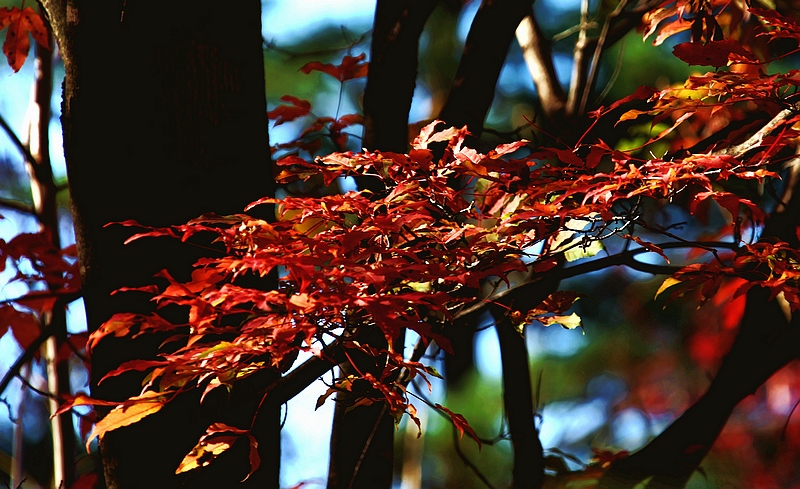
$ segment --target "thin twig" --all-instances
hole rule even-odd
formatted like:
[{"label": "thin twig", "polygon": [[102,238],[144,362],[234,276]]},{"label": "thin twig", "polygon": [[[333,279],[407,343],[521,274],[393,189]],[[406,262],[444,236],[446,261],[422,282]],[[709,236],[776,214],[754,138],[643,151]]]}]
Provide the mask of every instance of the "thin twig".
[{"label": "thin twig", "polygon": [[581,0],[581,11],[580,28],[577,41],[574,48],[573,65],[569,91],[566,104],[566,111],[568,116],[574,116],[578,114],[580,98],[586,84],[587,76],[588,61],[587,57],[588,51],[589,8],[589,0]]},{"label": "thin twig", "polygon": [[35,211],[32,205],[17,200],[2,198],[0,198],[0,206],[4,207],[35,216]]},{"label": "thin twig", "polygon": [[47,391],[40,389],[36,387],[23,375],[20,374],[16,376],[25,387],[42,396],[50,399],[59,400],[57,395]]},{"label": "thin twig", "polygon": [[29,147],[23,143],[5,119],[0,114],[0,126],[7,134],[16,148],[20,151],[27,161],[33,164],[37,164],[37,160],[33,156],[30,151]]},{"label": "thin twig", "polygon": [[381,410],[367,439],[356,463],[350,480],[347,488],[352,488],[361,465],[375,435],[382,420],[387,408],[387,404],[384,403]]},{"label": "thin twig", "polygon": [[617,61],[614,68],[613,72],[603,90],[598,96],[595,102],[595,105],[599,105],[605,98],[613,87],[618,77],[621,72],[625,53],[625,41],[620,46],[619,52],[617,56]]},{"label": "thin twig", "polygon": [[463,452],[460,447],[457,429],[454,425],[452,429],[453,437],[453,445],[457,454],[464,464],[473,471],[476,476],[490,489],[495,489],[495,488],[480,470]]},{"label": "thin twig", "polygon": [[621,0],[615,9],[607,17],[597,41],[589,68],[589,72],[587,78],[582,94],[578,111],[579,115],[585,112],[589,96],[594,87],[599,69],[600,58],[602,54],[612,20],[616,18],[623,10],[627,4],[627,0]]},{"label": "thin twig", "polygon": [[800,111],[800,102],[791,107],[781,111],[759,130],[743,143],[716,151],[712,154],[719,155],[729,155],[739,157],[743,155],[752,149],[759,146],[765,138],[770,133],[784,121],[793,115]]},{"label": "thin twig", "polygon": [[40,334],[25,350],[12,365],[0,381],[0,394],[2,394],[8,386],[13,378],[18,377],[22,367],[30,361],[39,350],[41,346],[52,334],[56,333],[58,328],[51,324],[42,330]]}]

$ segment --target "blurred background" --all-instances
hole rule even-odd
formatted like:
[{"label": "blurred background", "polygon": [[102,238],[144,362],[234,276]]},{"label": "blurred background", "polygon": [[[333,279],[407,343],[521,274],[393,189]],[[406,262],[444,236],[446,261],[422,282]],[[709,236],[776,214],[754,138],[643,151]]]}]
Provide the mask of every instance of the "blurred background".
[{"label": "blurred background", "polygon": [[[610,269],[566,281],[561,287],[586,294],[576,305],[586,331],[530,326],[525,331],[534,381],[541,441],[549,454],[562,456],[571,469],[580,469],[592,459],[593,450],[634,451],[664,429],[703,392],[733,338],[744,305],[741,299],[732,300],[733,286],[697,310],[695,301],[674,302],[665,307],[663,298],[653,298],[663,278],[621,269]],[[499,346],[489,319],[475,337],[474,366],[454,385],[433,378],[433,394],[420,393],[465,415],[480,437],[492,441],[479,450],[470,440],[456,441],[450,423],[418,403],[424,436],[416,439],[416,427],[403,421],[397,441],[396,488],[487,487],[476,475],[477,470],[494,487],[506,487],[511,479],[510,442],[504,438]],[[314,117],[359,113],[365,79],[352,80],[342,84],[318,71],[305,75],[298,69],[310,60],[338,64],[344,55],[368,55],[374,0],[264,0],[262,17],[268,105],[272,110],[286,94],[311,101]],[[792,413],[800,396],[800,366],[792,362],[738,407],[689,488],[760,488],[800,487],[800,421]],[[0,396],[0,487],[8,478],[15,439],[24,446],[25,488],[46,487],[51,467],[47,400],[15,379]],[[420,45],[421,65],[409,122],[427,123],[444,103],[472,17],[480,3],[474,0],[459,8],[438,7]],[[333,404],[328,402],[315,412],[316,400],[327,388],[319,381],[285,406],[282,486],[324,487]],[[642,84],[661,88],[686,79],[691,70],[671,54],[671,46],[686,39],[678,37],[656,48],[634,31],[605,55],[599,77],[603,100],[615,100],[631,93]],[[536,121],[537,95],[518,46],[512,44],[488,119],[489,139],[535,138],[525,118]],[[20,233],[36,232],[36,221],[12,203],[31,204],[31,190],[23,159],[5,132],[0,131],[0,237],[7,242]],[[580,3],[576,0],[538,0],[534,8],[546,35],[555,36],[556,70],[563,85],[568,83]],[[0,115],[17,134],[23,134],[31,95],[33,60],[29,59],[18,74],[0,62]],[[62,68],[56,55],[50,152],[59,195],[59,218],[62,245],[74,243],[59,120]],[[271,146],[296,139],[313,117],[269,127]],[[0,376],[6,372],[22,351],[12,329],[0,338]],[[24,282],[12,281],[14,270],[0,271],[0,301],[16,298],[29,290]],[[74,301],[68,307],[68,328],[73,334],[86,330],[81,301]],[[88,377],[78,357],[72,357],[72,393],[87,391]],[[684,231],[691,235],[695,222],[680,209],[660,209],[671,222],[684,222]],[[45,389],[43,364],[37,360],[25,374],[31,386]],[[361,125],[348,128],[347,149],[359,150]],[[97,466],[94,457],[83,452],[78,458],[78,472],[89,472]],[[630,131],[619,144],[641,145],[649,131]],[[434,354],[424,361],[443,371],[441,355]],[[336,150],[328,139],[319,150],[320,155]],[[353,183],[342,179],[340,189],[352,188]],[[688,257],[675,254],[675,264]],[[17,5],[3,0],[0,6]]]}]

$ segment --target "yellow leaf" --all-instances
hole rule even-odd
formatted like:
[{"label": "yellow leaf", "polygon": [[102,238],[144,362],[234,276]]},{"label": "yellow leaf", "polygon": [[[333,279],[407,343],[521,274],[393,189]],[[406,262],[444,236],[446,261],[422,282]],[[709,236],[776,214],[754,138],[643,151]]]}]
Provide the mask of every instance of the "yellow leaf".
[{"label": "yellow leaf", "polygon": [[538,317],[535,319],[545,326],[549,326],[555,324],[560,324],[563,328],[571,330],[582,326],[581,319],[576,313],[573,313],[568,316],[559,315]]},{"label": "yellow leaf", "polygon": [[644,111],[632,109],[626,112],[620,116],[619,121],[631,120],[635,119],[640,115],[646,113],[646,111]]},{"label": "yellow leaf", "polygon": [[96,437],[100,439],[108,432],[135,423],[148,416],[160,410],[165,402],[162,398],[164,394],[156,392],[149,391],[144,394],[129,400],[136,401],[132,404],[122,405],[116,407],[97,423],[87,439],[86,446],[88,452],[91,441]]},{"label": "yellow leaf", "polygon": [[201,441],[186,455],[175,472],[177,474],[198,468],[204,467],[220,454],[229,449],[238,438],[237,436],[219,436],[212,442]]},{"label": "yellow leaf", "polygon": [[655,295],[654,299],[658,297],[664,291],[674,285],[682,282],[674,277],[667,277],[661,285],[657,291]]}]

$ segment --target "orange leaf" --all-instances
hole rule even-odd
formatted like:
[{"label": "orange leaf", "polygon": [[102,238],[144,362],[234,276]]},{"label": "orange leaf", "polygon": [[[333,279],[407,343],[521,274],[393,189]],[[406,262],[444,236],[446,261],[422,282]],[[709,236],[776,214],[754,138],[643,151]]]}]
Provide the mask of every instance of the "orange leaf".
[{"label": "orange leaf", "polygon": [[242,482],[251,476],[260,465],[260,457],[257,450],[258,446],[256,439],[245,430],[221,423],[215,423],[208,427],[206,432],[200,439],[197,444],[184,458],[176,470],[176,474],[207,466],[219,455],[232,447],[234,443],[243,436],[247,436],[250,448],[249,456],[250,466],[250,471]]},{"label": "orange leaf", "polygon": [[116,407],[97,423],[87,439],[86,446],[88,452],[91,441],[96,437],[100,439],[108,432],[126,426],[133,424],[148,416],[157,412],[162,408],[165,402],[163,393],[148,391],[141,395],[130,399],[124,404]]}]

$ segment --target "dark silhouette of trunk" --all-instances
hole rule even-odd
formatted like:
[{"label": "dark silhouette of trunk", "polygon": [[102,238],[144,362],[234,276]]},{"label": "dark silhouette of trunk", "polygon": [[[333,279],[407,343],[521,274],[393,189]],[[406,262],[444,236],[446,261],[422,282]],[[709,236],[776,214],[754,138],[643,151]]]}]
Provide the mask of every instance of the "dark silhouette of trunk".
[{"label": "dark silhouette of trunk", "polygon": [[[152,307],[147,299],[131,293],[109,296],[116,288],[153,283],[152,274],[167,267],[176,277],[186,278],[198,253],[189,245],[161,239],[149,239],[123,246],[131,229],[105,224],[130,219],[153,226],[179,224],[206,212],[239,213],[247,203],[272,192],[265,98],[259,1],[238,2],[235,8],[220,8],[220,4],[204,0],[191,2],[47,0],[41,2],[51,23],[65,64],[63,115],[64,143],[81,265],[89,330],[94,330],[116,312],[145,312]],[[247,427],[259,398],[234,387],[235,407],[222,400],[213,406],[199,406],[197,394],[186,395],[134,426],[109,433],[100,444],[106,482],[110,488],[233,487],[248,473],[246,446],[237,446],[207,468],[175,476],[175,469],[211,422],[222,421]],[[120,401],[141,391],[141,377],[131,374],[98,384],[100,378],[126,360],[154,357],[162,338],[146,338],[101,341],[91,357],[93,396]],[[280,451],[278,409],[273,408],[256,423],[262,466],[242,487],[277,487]]]},{"label": "dark silhouette of trunk", "polygon": [[476,138],[482,133],[484,121],[494,98],[496,84],[510,46],[515,37],[515,31],[524,17],[530,13],[533,0],[484,0],[471,25],[458,69],[449,95],[439,117],[449,125],[460,127],[465,125]]},{"label": "dark silhouette of trunk", "polygon": [[544,484],[544,459],[543,450],[534,422],[535,411],[527,350],[524,335],[516,330],[506,312],[498,308],[492,311],[500,346],[503,377],[503,396],[506,416],[514,453],[513,476],[513,488],[539,489]]},{"label": "dark silhouette of trunk", "polygon": [[408,116],[416,83],[420,36],[427,21],[438,2],[433,0],[377,0],[372,40],[369,74],[364,96],[364,133],[363,146],[369,149],[406,153],[408,145]]}]

